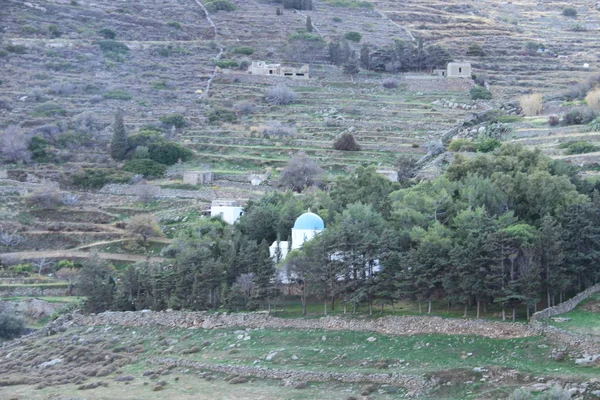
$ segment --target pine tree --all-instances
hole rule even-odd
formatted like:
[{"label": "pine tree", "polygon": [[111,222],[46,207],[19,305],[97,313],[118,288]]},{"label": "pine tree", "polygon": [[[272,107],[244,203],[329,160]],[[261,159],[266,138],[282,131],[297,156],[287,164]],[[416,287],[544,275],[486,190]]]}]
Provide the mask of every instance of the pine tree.
[{"label": "pine tree", "polygon": [[369,46],[365,43],[364,43],[361,49],[360,56],[360,63],[363,69],[368,70],[369,70],[371,66],[370,63],[370,53]]},{"label": "pine tree", "polygon": [[307,32],[311,32],[313,31],[313,27],[312,23],[311,18],[310,16],[307,16],[306,21],[306,30]]},{"label": "pine tree", "polygon": [[113,134],[110,146],[110,153],[112,158],[117,161],[121,161],[125,159],[128,147],[127,135],[121,110],[119,109],[115,116],[115,120],[113,126]]}]

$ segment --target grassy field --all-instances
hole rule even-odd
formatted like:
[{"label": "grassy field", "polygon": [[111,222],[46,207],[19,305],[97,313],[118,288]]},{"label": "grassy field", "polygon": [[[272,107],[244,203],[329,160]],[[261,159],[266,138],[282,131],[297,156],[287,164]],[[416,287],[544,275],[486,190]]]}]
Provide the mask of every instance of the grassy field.
[{"label": "grassy field", "polygon": [[[567,322],[556,322],[551,319],[547,322],[560,328],[575,332],[600,336],[600,310],[598,306],[600,302],[600,294],[596,294],[580,304],[578,306],[575,310],[561,315],[558,317],[565,318],[570,318],[571,320]],[[590,310],[590,306],[595,305],[595,311]]]}]

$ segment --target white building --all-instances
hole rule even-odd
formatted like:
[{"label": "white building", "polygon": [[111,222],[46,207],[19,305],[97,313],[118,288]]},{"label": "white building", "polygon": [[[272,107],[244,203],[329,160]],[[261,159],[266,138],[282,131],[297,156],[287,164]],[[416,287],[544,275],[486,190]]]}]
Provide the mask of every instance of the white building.
[{"label": "white building", "polygon": [[226,222],[230,224],[234,224],[240,217],[243,213],[243,209],[236,200],[213,200],[211,205],[210,214],[211,217],[220,217]]},{"label": "white building", "polygon": [[285,258],[290,250],[300,249],[304,243],[312,239],[325,229],[324,222],[321,217],[309,210],[296,219],[294,226],[292,229],[291,241],[291,245],[287,241],[275,242],[270,246],[270,253],[272,258],[277,258],[277,247],[279,244],[280,256],[281,260]]}]

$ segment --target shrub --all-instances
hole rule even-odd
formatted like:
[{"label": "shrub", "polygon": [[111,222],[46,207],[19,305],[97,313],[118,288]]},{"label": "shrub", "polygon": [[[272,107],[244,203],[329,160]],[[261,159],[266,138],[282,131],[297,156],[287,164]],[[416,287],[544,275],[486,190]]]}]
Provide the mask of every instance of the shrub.
[{"label": "shrub", "polygon": [[484,87],[480,86],[476,86],[471,89],[469,93],[472,99],[475,100],[481,99],[482,100],[488,100],[492,99],[492,93]]},{"label": "shrub", "polygon": [[135,134],[128,137],[128,149],[132,150],[142,146],[148,146],[152,143],[160,141],[163,139],[161,132],[150,130],[141,130]]},{"label": "shrub", "polygon": [[32,137],[28,148],[31,154],[33,160],[39,162],[47,162],[51,161],[52,157],[47,151],[48,143],[44,138],[36,135]]},{"label": "shrub", "polygon": [[537,94],[533,94],[522,96],[519,100],[520,105],[523,110],[524,114],[529,117],[539,115],[543,108],[543,95],[535,93]]},{"label": "shrub", "polygon": [[465,152],[472,152],[476,151],[475,144],[471,141],[467,139],[455,139],[449,144],[448,149],[449,151],[456,152],[460,151]]},{"label": "shrub", "polygon": [[570,125],[577,125],[586,124],[590,122],[596,118],[597,113],[589,107],[584,109],[573,109],[566,113],[562,121],[563,125],[569,126]]},{"label": "shrub", "polygon": [[319,42],[324,42],[324,41],[323,37],[317,34],[310,33],[306,32],[297,32],[293,34],[288,38],[288,41],[298,41]]},{"label": "shrub", "polygon": [[590,91],[589,91],[585,98],[586,104],[596,112],[600,111],[600,87],[597,87]]},{"label": "shrub", "polygon": [[0,338],[5,339],[12,339],[20,336],[24,333],[25,329],[25,324],[23,319],[13,314],[9,314],[8,312],[2,312],[0,315]]},{"label": "shrub", "polygon": [[130,173],[143,175],[145,177],[160,177],[164,175],[166,171],[166,166],[150,159],[133,159],[135,160],[130,160],[125,163],[123,170]]},{"label": "shrub", "polygon": [[286,9],[309,10],[313,10],[312,0],[283,0],[283,7]]},{"label": "shrub", "polygon": [[193,154],[191,150],[185,148],[178,144],[170,142],[158,142],[156,143],[151,143],[148,147],[148,152],[150,159],[158,163],[166,165],[175,165],[179,160],[186,161],[192,158]]},{"label": "shrub", "polygon": [[112,40],[105,40],[97,42],[102,52],[106,54],[126,54],[129,52],[129,48],[124,44],[120,42]]},{"label": "shrub", "polygon": [[27,204],[41,209],[48,210],[54,210],[58,208],[62,203],[62,198],[60,194],[56,188],[52,187],[44,187],[29,194],[26,199]]},{"label": "shrub", "polygon": [[294,191],[299,192],[309,187],[321,185],[321,178],[324,172],[316,162],[305,155],[296,155],[288,164],[281,173],[279,180],[280,184]]},{"label": "shrub", "polygon": [[71,178],[71,183],[76,186],[89,189],[100,188],[109,183],[128,183],[133,176],[133,174],[115,169],[107,168],[83,168],[76,172]]},{"label": "shrub", "polygon": [[325,0],[326,3],[330,5],[336,7],[357,8],[374,9],[374,4],[368,1],[358,0]]},{"label": "shrub", "polygon": [[234,49],[233,48],[233,53],[238,54],[246,55],[250,55],[254,54],[255,50],[253,48],[249,47],[238,47]]},{"label": "shrub", "polygon": [[172,22],[168,22],[167,25],[168,26],[175,29],[180,30],[182,29],[182,25],[180,23],[175,21],[170,21]]},{"label": "shrub", "polygon": [[32,116],[37,117],[46,117],[61,116],[65,116],[67,113],[65,109],[59,105],[55,103],[51,102],[46,102],[35,107],[33,113],[32,111]]},{"label": "shrub", "polygon": [[477,143],[477,151],[483,153],[489,153],[502,146],[502,144],[498,139],[490,138],[485,138]]},{"label": "shrub", "polygon": [[176,114],[171,114],[165,115],[159,118],[160,121],[165,125],[169,127],[182,128],[186,126],[187,124],[183,115],[182,114],[174,113]]},{"label": "shrub", "polygon": [[567,7],[563,9],[562,14],[564,16],[574,18],[577,16],[577,11],[575,8],[569,7]]},{"label": "shrub", "polygon": [[482,47],[481,45],[475,43],[470,45],[467,51],[466,55],[469,56],[478,57],[485,56],[485,52]]},{"label": "shrub", "polygon": [[206,10],[212,13],[215,13],[219,11],[226,11],[230,12],[236,10],[236,8],[235,4],[234,4],[228,0],[214,0],[205,4]]},{"label": "shrub", "polygon": [[10,53],[19,54],[25,54],[27,50],[26,46],[22,45],[17,45],[9,44],[5,46],[6,51]]},{"label": "shrub", "polygon": [[0,132],[0,155],[3,161],[10,163],[27,162],[30,158],[30,154],[28,150],[29,144],[29,140],[25,133],[15,125],[10,125],[4,130]]},{"label": "shrub", "polygon": [[256,110],[256,106],[253,104],[249,102],[242,102],[235,104],[233,107],[236,112],[241,115],[246,115],[253,114]]},{"label": "shrub", "polygon": [[351,133],[348,132],[344,133],[334,142],[333,147],[335,150],[348,151],[359,151],[360,147],[356,141],[354,135]]},{"label": "shrub", "polygon": [[134,97],[128,92],[120,89],[116,89],[107,92],[103,94],[103,98],[106,99],[114,100],[127,101],[131,100]]},{"label": "shrub", "polygon": [[484,73],[479,73],[481,74],[477,74],[474,79],[475,83],[480,86],[485,86],[485,83],[489,81],[489,77],[488,75]]},{"label": "shrub", "polygon": [[47,69],[58,72],[59,71],[65,71],[69,70],[74,67],[73,66],[70,62],[62,60],[61,61],[57,61],[45,63],[44,65]]},{"label": "shrub", "polygon": [[332,21],[336,23],[340,23],[344,21],[339,17],[334,17],[333,16]]},{"label": "shrub", "polygon": [[237,68],[239,65],[237,61],[233,60],[219,60],[215,62],[215,65],[219,67],[220,68]]},{"label": "shrub", "polygon": [[285,105],[293,103],[297,100],[297,94],[292,90],[286,86],[282,84],[278,84],[278,85],[270,88],[266,91],[265,98],[269,103],[277,105]]},{"label": "shrub", "polygon": [[57,38],[61,36],[62,36],[62,32],[58,26],[54,24],[52,24],[48,26],[48,31],[51,37],[53,38]]},{"label": "shrub", "polygon": [[591,143],[584,141],[576,141],[570,142],[563,143],[558,146],[559,148],[566,149],[565,154],[569,155],[590,153],[599,151],[600,149],[599,147]]},{"label": "shrub", "polygon": [[108,28],[103,28],[98,31],[99,35],[100,35],[106,39],[111,39],[109,40],[115,39],[116,35],[116,33],[112,30]]},{"label": "shrub", "polygon": [[234,112],[226,109],[220,108],[216,108],[218,109],[213,109],[207,113],[208,122],[211,124],[215,124],[219,123],[224,122],[232,123],[237,121],[237,117]]},{"label": "shrub", "polygon": [[399,85],[399,81],[393,78],[387,78],[382,81],[382,86],[387,89],[394,89],[398,87]]},{"label": "shrub", "polygon": [[556,126],[558,126],[560,122],[560,118],[559,117],[555,115],[552,115],[548,117],[548,124],[553,127]]},{"label": "shrub", "polygon": [[344,38],[347,40],[358,43],[362,39],[362,35],[358,32],[352,31],[344,34]]},{"label": "shrub", "polygon": [[270,121],[265,125],[263,130],[263,134],[270,136],[277,136],[281,137],[292,136],[296,134],[296,128],[292,126],[287,126],[278,121]]}]

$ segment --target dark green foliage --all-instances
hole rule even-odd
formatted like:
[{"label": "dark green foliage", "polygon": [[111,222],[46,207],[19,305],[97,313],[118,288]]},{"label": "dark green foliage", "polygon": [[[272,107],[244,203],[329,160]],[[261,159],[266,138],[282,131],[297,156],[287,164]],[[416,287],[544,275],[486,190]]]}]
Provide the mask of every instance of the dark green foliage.
[{"label": "dark green foliage", "polygon": [[360,70],[356,61],[352,60],[347,62],[343,65],[343,73],[347,75],[354,75],[359,74]]},{"label": "dark green foliage", "polygon": [[212,13],[215,13],[219,11],[225,11],[229,12],[237,10],[236,9],[236,8],[235,4],[234,4],[228,0],[212,0],[212,1],[205,3],[205,6],[208,11]]},{"label": "dark green foliage", "polygon": [[117,41],[111,40],[104,40],[98,42],[99,47],[104,54],[121,54],[123,55],[129,53],[129,48],[123,43]]},{"label": "dark green foliage", "polygon": [[481,46],[481,45],[475,43],[475,44],[470,45],[467,51],[467,56],[480,57],[485,56],[485,52]]},{"label": "dark green foliage", "polygon": [[133,174],[109,168],[82,168],[71,176],[71,183],[75,186],[87,189],[95,189],[100,188],[109,183],[126,183],[130,181],[133,176]]},{"label": "dark green foliage", "polygon": [[318,42],[322,42],[324,41],[323,37],[317,34],[310,33],[304,32],[297,32],[293,34],[288,38],[288,41],[301,41]]},{"label": "dark green foliage", "polygon": [[344,21],[339,17],[333,17],[332,20],[333,22],[340,23]]},{"label": "dark green foliage", "polygon": [[118,89],[114,89],[103,94],[103,98],[113,100],[128,101],[132,99],[133,97],[130,93],[124,90]]},{"label": "dark green foliage", "polygon": [[237,61],[233,60],[219,60],[215,62],[215,65],[221,68],[237,68],[239,65]]},{"label": "dark green foliage", "polygon": [[189,50],[184,47],[176,47],[171,44],[169,44],[165,46],[158,46],[154,51],[153,49],[153,53],[162,57],[169,57],[173,55],[188,55],[192,53]]},{"label": "dark green foliage", "polygon": [[573,109],[565,114],[562,120],[562,124],[567,126],[572,125],[576,125],[587,124],[594,120],[597,116],[597,112],[592,109],[588,107],[583,109]]},{"label": "dark green foliage", "polygon": [[90,258],[83,262],[78,282],[76,284],[78,291],[81,295],[86,297],[84,304],[85,311],[93,313],[99,313],[108,310],[112,305],[116,287],[115,270],[105,261],[100,259],[96,256],[92,255]]},{"label": "dark green foliage", "polygon": [[113,134],[110,145],[110,154],[113,159],[117,161],[121,161],[125,159],[127,154],[128,146],[127,132],[126,132],[122,111],[118,110],[115,116],[113,127]]},{"label": "dark green foliage", "polygon": [[358,32],[352,31],[344,34],[344,38],[347,40],[354,42],[360,42],[361,38],[362,40],[362,35]]},{"label": "dark green foliage", "polygon": [[64,116],[67,114],[66,110],[61,106],[55,103],[51,102],[46,102],[35,107],[35,108],[31,115],[35,117],[43,117]]},{"label": "dark green foliage", "polygon": [[313,8],[312,0],[283,0],[283,5],[285,9],[310,10],[314,9]]},{"label": "dark green foliage", "polygon": [[167,26],[171,27],[175,29],[180,30],[182,29],[182,25],[179,22],[173,21],[167,23]]},{"label": "dark green foliage", "polygon": [[478,100],[480,99],[484,100],[488,100],[492,99],[492,93],[484,87],[480,86],[476,86],[471,89],[469,93],[471,97],[474,100]]},{"label": "dark green foliage", "polygon": [[39,162],[50,162],[52,159],[52,154],[48,153],[47,149],[49,145],[48,141],[42,137],[37,135],[32,137],[28,148],[31,154],[33,160]]},{"label": "dark green foliage", "polygon": [[501,147],[502,143],[497,139],[493,138],[487,138],[480,140],[477,144],[477,150],[478,152],[487,153],[491,152],[500,147]]},{"label": "dark green foliage", "polygon": [[137,175],[142,175],[145,177],[160,177],[164,175],[167,167],[163,164],[161,164],[150,159],[133,159],[135,160],[130,160],[125,163],[123,170]]},{"label": "dark green foliage", "polygon": [[209,124],[226,123],[232,123],[237,121],[237,115],[233,111],[221,108],[213,109],[207,114]]},{"label": "dark green foliage", "polygon": [[449,144],[448,149],[450,151],[456,152],[460,151],[467,152],[472,152],[476,151],[476,145],[472,141],[465,139],[455,139]]},{"label": "dark green foliage", "polygon": [[192,151],[183,147],[177,143],[167,142],[156,142],[148,145],[148,151],[150,159],[164,165],[175,165],[179,160],[184,161],[189,160],[193,155]]},{"label": "dark green foliage", "polygon": [[0,338],[7,340],[15,338],[20,336],[24,333],[25,329],[25,324],[23,319],[19,317],[14,314],[6,312],[2,312],[0,315]]},{"label": "dark green foliage", "polygon": [[181,128],[186,127],[187,123],[184,116],[180,114],[169,114],[161,117],[159,119],[163,124],[169,127]]},{"label": "dark green foliage", "polygon": [[238,47],[233,49],[233,53],[238,54],[246,55],[250,55],[254,54],[255,50],[253,48],[249,47]]},{"label": "dark green foliage", "polygon": [[311,18],[312,17],[308,16],[306,18],[306,30],[307,32],[311,32],[313,31],[313,27]]},{"label": "dark green foliage", "polygon": [[569,142],[563,143],[557,147],[565,149],[565,154],[571,155],[576,154],[581,154],[595,152],[600,151],[600,147],[588,142],[584,141],[577,141],[573,142]]},{"label": "dark green foliage", "polygon": [[329,59],[332,64],[337,65],[342,65],[346,63],[351,58],[352,52],[348,43],[346,40],[340,41],[330,42],[328,46],[329,55]]},{"label": "dark green foliage", "polygon": [[8,44],[5,47],[6,51],[10,53],[19,54],[24,54],[28,51],[27,50],[26,46],[22,45],[18,45]]},{"label": "dark green foliage", "polygon": [[[452,61],[452,57],[445,48],[438,45],[424,47],[422,41],[417,44],[396,39],[395,44],[372,49],[369,55],[369,68],[374,71],[395,73],[437,68],[446,68],[447,63]],[[361,52],[361,58],[365,59],[366,55]]]},{"label": "dark green foliage", "polygon": [[567,17],[575,18],[577,15],[577,11],[576,9],[571,7],[568,7],[563,9],[562,14],[563,15]]},{"label": "dark green foliage", "polygon": [[98,31],[99,35],[103,36],[105,39],[109,39],[110,40],[115,39],[116,35],[116,33],[111,29],[107,28],[103,28]]},{"label": "dark green foliage", "polygon": [[351,133],[344,133],[334,142],[333,147],[335,150],[350,151],[359,151],[360,147],[356,141],[354,135]]},{"label": "dark green foliage", "polygon": [[61,36],[62,36],[62,32],[58,26],[53,24],[48,26],[48,31],[50,35],[51,38],[57,38]]}]

